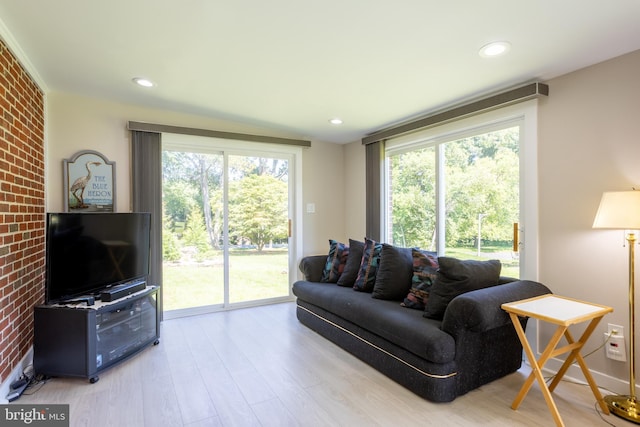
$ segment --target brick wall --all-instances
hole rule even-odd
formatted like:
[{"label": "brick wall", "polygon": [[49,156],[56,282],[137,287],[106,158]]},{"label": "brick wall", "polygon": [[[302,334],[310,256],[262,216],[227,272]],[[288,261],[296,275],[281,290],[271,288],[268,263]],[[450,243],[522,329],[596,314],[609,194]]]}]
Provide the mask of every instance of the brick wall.
[{"label": "brick wall", "polygon": [[45,256],[44,150],[44,95],[17,61],[5,44],[0,39],[0,382],[3,382],[26,354],[32,344],[33,332],[33,306],[44,302]]}]

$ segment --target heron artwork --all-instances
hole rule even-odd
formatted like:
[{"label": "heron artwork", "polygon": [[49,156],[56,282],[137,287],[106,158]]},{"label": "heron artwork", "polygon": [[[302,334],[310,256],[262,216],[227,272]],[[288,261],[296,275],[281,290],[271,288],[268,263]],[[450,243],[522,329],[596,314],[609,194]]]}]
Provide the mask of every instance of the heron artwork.
[{"label": "heron artwork", "polygon": [[78,202],[77,208],[84,208],[89,207],[84,202],[83,194],[87,185],[90,180],[92,175],[91,166],[98,166],[103,163],[93,161],[91,162],[87,162],[85,166],[87,170],[88,174],[85,176],[80,177],[75,180],[71,186],[70,192],[75,198]]}]

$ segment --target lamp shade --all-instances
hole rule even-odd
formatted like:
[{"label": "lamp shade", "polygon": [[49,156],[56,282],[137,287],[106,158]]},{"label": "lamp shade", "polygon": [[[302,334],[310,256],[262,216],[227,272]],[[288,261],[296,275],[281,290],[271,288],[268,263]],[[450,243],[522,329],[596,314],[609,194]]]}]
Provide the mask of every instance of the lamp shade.
[{"label": "lamp shade", "polygon": [[632,191],[604,192],[593,224],[593,228],[618,229],[640,229],[640,191]]}]

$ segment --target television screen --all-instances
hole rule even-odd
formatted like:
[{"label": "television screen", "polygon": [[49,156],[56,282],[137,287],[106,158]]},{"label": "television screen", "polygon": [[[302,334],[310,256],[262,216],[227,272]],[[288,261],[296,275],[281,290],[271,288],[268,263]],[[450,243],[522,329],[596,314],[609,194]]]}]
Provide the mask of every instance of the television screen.
[{"label": "television screen", "polygon": [[149,272],[150,213],[47,213],[47,229],[46,252],[47,256],[46,275],[46,302],[51,303],[81,295],[97,293],[109,286],[148,276]]}]

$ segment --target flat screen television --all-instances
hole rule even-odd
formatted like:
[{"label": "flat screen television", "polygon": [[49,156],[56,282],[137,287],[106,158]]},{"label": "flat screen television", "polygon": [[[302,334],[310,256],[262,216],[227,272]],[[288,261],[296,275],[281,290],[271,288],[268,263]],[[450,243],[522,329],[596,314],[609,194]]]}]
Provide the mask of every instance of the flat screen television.
[{"label": "flat screen television", "polygon": [[51,304],[82,295],[95,295],[108,287],[140,278],[145,278],[149,275],[150,222],[151,218],[149,213],[48,213],[46,228],[46,303]]}]

